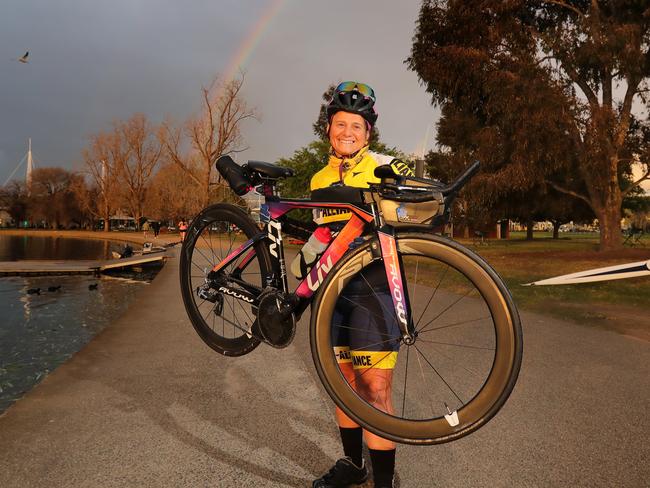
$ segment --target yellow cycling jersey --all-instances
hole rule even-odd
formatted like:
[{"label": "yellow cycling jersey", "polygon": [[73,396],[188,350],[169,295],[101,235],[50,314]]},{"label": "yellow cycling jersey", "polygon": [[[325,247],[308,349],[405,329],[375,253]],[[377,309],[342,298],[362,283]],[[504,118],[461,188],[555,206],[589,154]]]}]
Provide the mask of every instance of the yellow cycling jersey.
[{"label": "yellow cycling jersey", "polygon": [[[380,179],[374,176],[374,171],[376,167],[387,164],[391,165],[396,173],[408,176],[414,176],[407,164],[391,156],[377,153],[370,151],[368,146],[364,146],[356,155],[350,158],[339,158],[332,154],[329,158],[328,164],[311,178],[311,191],[335,185],[342,185],[360,188],[368,188],[371,183],[379,183]],[[314,221],[319,225],[346,220],[350,219],[350,213],[344,210],[334,209],[315,209],[314,214]]]}]

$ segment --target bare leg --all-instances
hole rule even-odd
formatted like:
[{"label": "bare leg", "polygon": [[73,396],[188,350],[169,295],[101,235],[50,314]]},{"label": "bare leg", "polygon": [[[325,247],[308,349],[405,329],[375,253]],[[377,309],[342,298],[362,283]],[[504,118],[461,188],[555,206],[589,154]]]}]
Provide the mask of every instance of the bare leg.
[{"label": "bare leg", "polygon": [[[336,409],[336,415],[337,423],[339,427],[348,428],[355,428],[360,426],[351,419],[337,406]],[[353,367],[351,363],[342,363],[344,364],[339,364],[339,366],[343,375],[350,384],[354,385],[355,379],[355,373]]]},{"label": "bare leg", "polygon": [[[393,373],[392,369],[380,369],[354,370],[351,363],[338,364],[342,373],[350,385],[365,399],[379,410],[392,414],[394,411],[392,401],[392,377]],[[364,429],[364,438],[369,449],[386,450],[395,449],[395,443],[370,432]],[[336,406],[336,417],[338,426],[345,428],[354,428],[359,425],[351,419],[340,409]]]},{"label": "bare leg", "polygon": [[[358,393],[376,408],[390,414],[394,413],[392,401],[392,379],[393,373],[392,369],[369,369],[365,370],[358,370],[357,374],[356,389]],[[364,438],[369,449],[388,450],[395,449],[395,443],[370,432],[364,430]]]}]

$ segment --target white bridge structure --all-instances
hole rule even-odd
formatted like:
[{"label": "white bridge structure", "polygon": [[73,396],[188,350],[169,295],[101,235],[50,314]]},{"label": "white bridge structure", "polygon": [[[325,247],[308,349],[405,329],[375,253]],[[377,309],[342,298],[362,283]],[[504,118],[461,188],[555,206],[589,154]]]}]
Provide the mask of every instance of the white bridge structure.
[{"label": "white bridge structure", "polygon": [[25,161],[27,161],[27,166],[25,179],[26,187],[29,194],[31,192],[32,178],[34,167],[34,163],[31,146],[31,137],[28,140],[28,150],[16,167],[13,171],[5,181],[3,186],[6,186],[16,173]]}]

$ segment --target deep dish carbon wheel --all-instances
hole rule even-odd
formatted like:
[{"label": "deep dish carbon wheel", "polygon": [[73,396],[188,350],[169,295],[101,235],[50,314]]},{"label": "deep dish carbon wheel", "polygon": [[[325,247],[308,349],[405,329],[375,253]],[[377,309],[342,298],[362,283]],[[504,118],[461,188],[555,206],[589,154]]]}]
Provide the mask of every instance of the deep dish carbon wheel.
[{"label": "deep dish carbon wheel", "polygon": [[[251,238],[261,232],[254,222],[239,208],[228,204],[217,204],[203,210],[189,226],[181,251],[180,268],[181,291],[186,310],[193,326],[203,341],[214,350],[227,356],[239,356],[250,352],[259,345],[256,320],[257,308],[241,297],[259,297],[263,288],[263,278],[269,274],[270,258],[267,248],[260,242],[250,251],[217,273],[211,273],[213,267]],[[230,292],[223,292],[222,285]]]},{"label": "deep dish carbon wheel", "polygon": [[[400,344],[396,364],[390,376],[385,386],[368,386],[368,379],[380,369],[384,356],[375,356],[369,368],[367,362],[371,356],[360,356],[357,365],[366,365],[345,377],[333,351],[332,337],[343,329],[365,337],[360,329],[365,316],[377,321],[394,320],[394,310],[378,299],[375,307],[369,307],[347,320],[333,320],[336,310],[345,309],[345,296],[340,295],[353,278],[365,280],[376,260],[371,251],[374,240],[367,242],[338,263],[322,286],[312,307],[311,328],[311,349],[318,375],[335,403],[349,416],[365,428],[381,436],[398,442],[414,444],[435,444],[455,440],[480,428],[504,405],[516,382],[522,358],[522,333],[517,311],[509,293],[499,277],[479,256],[450,240],[433,235],[404,234],[397,237],[396,244],[405,273],[416,337],[412,344],[408,344],[397,334],[382,333],[354,346],[354,352],[377,349],[379,343]],[[384,390],[383,397],[377,390]]]}]

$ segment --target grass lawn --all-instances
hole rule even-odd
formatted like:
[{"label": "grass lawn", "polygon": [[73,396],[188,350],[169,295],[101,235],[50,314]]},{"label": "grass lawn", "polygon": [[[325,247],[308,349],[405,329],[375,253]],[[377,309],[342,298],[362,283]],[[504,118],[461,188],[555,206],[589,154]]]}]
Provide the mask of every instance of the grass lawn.
[{"label": "grass lawn", "polygon": [[646,246],[626,247],[622,251],[602,253],[598,251],[598,234],[563,233],[556,241],[547,233],[535,233],[534,241],[526,241],[523,233],[514,233],[509,240],[489,240],[485,245],[478,245],[471,241],[461,242],[474,250],[493,266],[507,284],[519,308],[538,312],[576,321],[582,324],[612,328],[620,332],[650,341],[650,276],[637,278],[571,285],[537,286],[521,286],[522,284],[560,275],[602,267],[648,260],[650,256],[650,241]]}]

